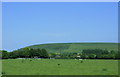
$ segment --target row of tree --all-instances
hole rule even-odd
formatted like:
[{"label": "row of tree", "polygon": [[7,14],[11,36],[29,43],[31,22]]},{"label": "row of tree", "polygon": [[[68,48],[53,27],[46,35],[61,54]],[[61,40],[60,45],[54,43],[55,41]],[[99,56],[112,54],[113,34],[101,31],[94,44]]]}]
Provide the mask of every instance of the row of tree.
[{"label": "row of tree", "polygon": [[113,50],[109,51],[105,49],[106,50],[98,49],[82,49],[84,50],[80,53],[62,53],[56,54],[58,55],[54,57],[57,58],[65,58],[76,59],[74,58],[78,59],[80,58],[83,59],[120,59],[120,52]]},{"label": "row of tree", "polygon": [[119,57],[120,53],[120,52],[114,50],[108,51],[106,48],[105,50],[99,49],[84,49],[81,56],[82,58],[86,58],[95,59],[95,58],[100,59],[116,59],[120,58],[120,55]]},{"label": "row of tree", "polygon": [[28,47],[21,49],[10,52],[4,51],[3,49],[2,54],[2,58],[4,59],[13,58],[11,59],[20,58],[36,58],[34,57],[41,58],[48,58],[49,57],[48,52],[44,49],[32,49],[34,48],[29,49]]},{"label": "row of tree", "polygon": [[10,52],[4,51],[3,49],[2,54],[2,58],[5,59],[12,58],[10,59],[21,58],[36,58],[34,57],[41,58],[50,58],[65,59],[76,59],[74,58],[78,59],[76,58],[89,59],[120,59],[120,52],[112,50],[110,51],[109,52],[106,48],[105,50],[101,49],[83,49],[81,53],[73,52],[75,53],[69,52],[65,52],[61,53],[49,52],[49,53],[45,50],[47,49],[36,49],[25,47],[27,48],[20,49]]}]

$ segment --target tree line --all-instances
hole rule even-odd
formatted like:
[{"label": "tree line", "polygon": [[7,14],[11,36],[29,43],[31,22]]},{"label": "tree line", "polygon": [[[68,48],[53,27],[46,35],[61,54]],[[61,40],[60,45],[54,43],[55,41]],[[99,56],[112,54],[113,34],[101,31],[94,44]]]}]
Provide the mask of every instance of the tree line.
[{"label": "tree line", "polygon": [[120,59],[120,52],[114,50],[110,50],[110,51],[106,49],[83,49],[81,53],[76,53],[78,52],[74,53],[76,52],[72,53],[68,52],[66,53],[62,53],[56,54],[58,55],[54,57],[56,58],[60,58],[61,60],[61,58],[65,59],[63,58],[67,59],[65,58],[70,59],[81,59],[79,58],[84,59]]},{"label": "tree line", "polygon": [[82,53],[82,58],[96,59],[119,59],[120,58],[119,54],[120,56],[120,52],[114,50],[108,51],[106,48],[105,50],[99,49],[84,49]]},{"label": "tree line", "polygon": [[49,52],[45,49],[44,48],[42,49],[35,49],[26,47],[21,49],[20,49],[12,51],[13,52],[8,52],[4,50],[0,51],[2,52],[2,59],[8,59],[23,58],[36,58],[34,57],[41,58],[49,58],[64,59],[80,59],[78,58],[85,59],[120,59],[120,52],[113,50],[108,51],[107,49],[83,49],[81,53],[75,52],[65,52],[59,53],[53,52]]},{"label": "tree line", "polygon": [[2,58],[4,59],[8,59],[8,58],[12,59],[19,58],[36,58],[34,57],[41,58],[48,58],[49,57],[48,52],[44,49],[36,49],[30,48],[30,50],[27,46],[26,48],[21,49],[10,52],[8,52],[4,50],[2,50]]}]

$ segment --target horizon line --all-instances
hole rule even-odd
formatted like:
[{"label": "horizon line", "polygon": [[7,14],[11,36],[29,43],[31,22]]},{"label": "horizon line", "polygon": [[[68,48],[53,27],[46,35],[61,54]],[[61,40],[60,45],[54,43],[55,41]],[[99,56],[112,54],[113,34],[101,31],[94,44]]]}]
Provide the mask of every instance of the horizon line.
[{"label": "horizon line", "polygon": [[18,49],[9,50],[1,49],[9,52],[16,50],[26,47],[29,47],[35,45],[39,45],[50,44],[54,44],[61,43],[59,44],[66,43],[117,43],[115,44],[119,43],[120,43],[120,42],[89,42],[85,41],[87,42],[52,42],[40,43],[35,43],[37,44],[33,43],[35,44],[30,44],[23,47],[17,48]]}]

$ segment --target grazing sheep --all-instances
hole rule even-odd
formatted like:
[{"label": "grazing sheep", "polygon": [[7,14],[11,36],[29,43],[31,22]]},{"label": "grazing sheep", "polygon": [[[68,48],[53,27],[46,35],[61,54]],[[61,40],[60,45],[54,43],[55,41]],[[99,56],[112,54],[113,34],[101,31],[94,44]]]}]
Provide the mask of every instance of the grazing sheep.
[{"label": "grazing sheep", "polygon": [[81,60],[83,59],[78,59]]},{"label": "grazing sheep", "polygon": [[83,59],[78,59],[82,62],[80,63],[83,63]]}]

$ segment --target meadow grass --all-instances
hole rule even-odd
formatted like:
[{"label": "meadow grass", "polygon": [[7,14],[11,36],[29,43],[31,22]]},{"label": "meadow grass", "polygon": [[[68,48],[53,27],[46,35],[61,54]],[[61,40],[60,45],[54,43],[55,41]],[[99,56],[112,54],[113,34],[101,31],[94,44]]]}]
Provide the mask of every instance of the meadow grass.
[{"label": "meadow grass", "polygon": [[118,73],[118,61],[116,60],[84,60],[82,63],[80,60],[68,59],[45,59],[37,60],[33,59],[29,60],[29,59],[24,60],[14,59],[7,59],[9,60],[4,60],[2,61],[3,67],[2,69],[5,75],[117,75]]},{"label": "meadow grass", "polygon": [[62,52],[82,52],[83,49],[103,49],[112,50],[116,50],[117,52],[118,48],[118,43],[54,43],[52,44],[47,44],[33,45],[28,47],[31,48],[37,48],[35,49],[40,48],[40,49],[45,48],[47,51],[52,52],[59,52],[57,53]]}]

